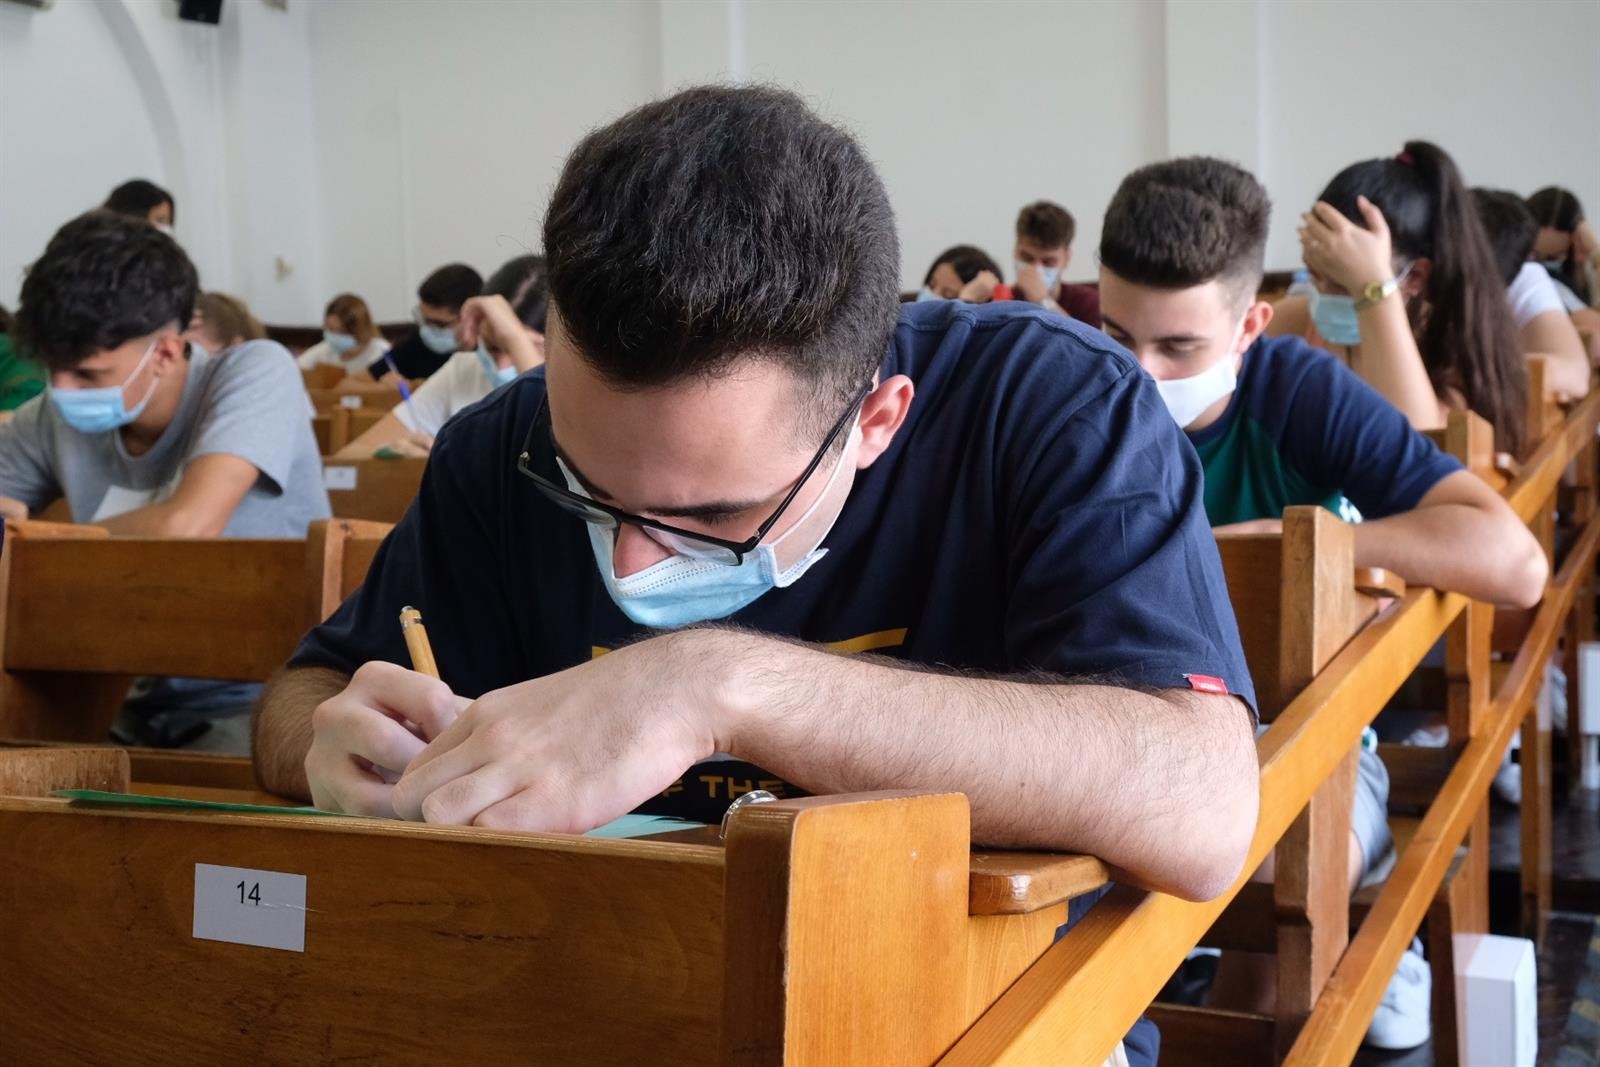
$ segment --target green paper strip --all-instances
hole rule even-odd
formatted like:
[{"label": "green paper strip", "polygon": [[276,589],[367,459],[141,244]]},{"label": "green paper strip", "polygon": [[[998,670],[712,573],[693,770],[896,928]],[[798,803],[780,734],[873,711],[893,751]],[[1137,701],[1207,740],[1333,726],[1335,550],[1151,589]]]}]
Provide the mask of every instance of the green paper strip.
[{"label": "green paper strip", "polygon": [[[305,815],[368,818],[364,816],[350,816],[311,807],[292,807],[235,803],[80,789],[55,790],[52,795],[85,804],[125,807],[142,807],[183,810],[274,815]],[[629,814],[588,832],[585,836],[608,838],[629,838],[680,830],[700,828],[707,824],[662,816]]]}]

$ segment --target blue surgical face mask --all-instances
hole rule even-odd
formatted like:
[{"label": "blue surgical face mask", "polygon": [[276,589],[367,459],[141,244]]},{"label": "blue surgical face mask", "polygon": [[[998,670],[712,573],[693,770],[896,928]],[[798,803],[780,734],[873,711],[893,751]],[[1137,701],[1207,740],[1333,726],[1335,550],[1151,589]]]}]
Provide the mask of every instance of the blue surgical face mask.
[{"label": "blue surgical face mask", "polygon": [[[795,583],[828,552],[820,547],[844,506],[838,483],[852,449],[848,441],[832,474],[810,509],[784,534],[770,543],[759,544],[737,566],[693,556],[691,545],[650,532],[675,552],[671,557],[622,579],[614,575],[615,538],[613,529],[586,522],[599,574],[616,606],[634,623],[653,628],[676,628],[730,616],[774,588],[785,588]],[[807,521],[822,517],[828,507],[835,509],[826,526],[810,538],[810,547],[789,567],[779,570],[776,549],[792,536],[817,524]],[[558,464],[570,490],[581,495],[588,495],[559,457]]]},{"label": "blue surgical face mask", "polygon": [[1015,272],[1018,276],[1030,266],[1037,267],[1048,295],[1053,295],[1057,291],[1061,268],[1048,268],[1040,264],[1030,264],[1017,259],[1014,263]]},{"label": "blue surgical face mask", "polygon": [[323,336],[324,340],[336,353],[343,354],[350,352],[356,347],[356,340],[352,335],[324,330]]},{"label": "blue surgical face mask", "polygon": [[425,346],[436,354],[445,355],[455,352],[459,347],[454,328],[436,326],[424,321],[419,324],[419,335]]},{"label": "blue surgical face mask", "polygon": [[159,337],[151,345],[122,385],[88,389],[61,390],[52,386],[49,390],[50,399],[64,421],[79,433],[94,434],[117,429],[132,422],[142,413],[159,381],[154,379],[140,401],[130,410],[125,408],[123,392],[150,359]]},{"label": "blue surgical face mask", "polygon": [[944,299],[925,285],[919,291],[916,298],[916,302],[933,301]]},{"label": "blue surgical face mask", "polygon": [[514,364],[503,367],[498,366],[495,360],[488,352],[484,344],[480,342],[476,349],[475,353],[486,376],[495,388],[509,383],[517,377],[518,372]]},{"label": "blue surgical face mask", "polygon": [[1308,293],[1309,310],[1317,330],[1328,343],[1346,346],[1357,345],[1361,339],[1359,317],[1353,297],[1325,294],[1312,285]]},{"label": "blue surgical face mask", "polygon": [[1558,273],[1565,269],[1567,262],[1566,258],[1562,258],[1550,259],[1539,261],[1540,265],[1544,267],[1547,271]]},{"label": "blue surgical face mask", "polygon": [[[1313,283],[1308,290],[1309,312],[1318,331],[1326,342],[1347,346],[1359,344],[1361,336],[1358,311],[1353,297],[1333,295],[1321,293]],[[1415,263],[1410,263],[1397,273],[1395,279],[1397,283],[1403,283]]]}]

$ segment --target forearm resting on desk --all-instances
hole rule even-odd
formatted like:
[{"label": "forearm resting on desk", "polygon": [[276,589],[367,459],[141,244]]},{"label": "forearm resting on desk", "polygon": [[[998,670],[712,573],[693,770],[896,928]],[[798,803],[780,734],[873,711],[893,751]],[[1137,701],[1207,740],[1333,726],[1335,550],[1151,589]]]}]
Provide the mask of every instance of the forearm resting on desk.
[{"label": "forearm resting on desk", "polygon": [[1111,686],[975,678],[914,669],[892,661],[835,655],[806,645],[731,633],[727,662],[737,664],[730,699],[741,709],[719,747],[818,794],[899,789],[963,792],[970,799],[974,840],[986,845],[1088,852],[1126,873],[1129,881],[1191,899],[1210,899],[1238,877],[1256,824],[1258,771],[1249,712],[1235,697],[1172,690],[1152,694]]}]

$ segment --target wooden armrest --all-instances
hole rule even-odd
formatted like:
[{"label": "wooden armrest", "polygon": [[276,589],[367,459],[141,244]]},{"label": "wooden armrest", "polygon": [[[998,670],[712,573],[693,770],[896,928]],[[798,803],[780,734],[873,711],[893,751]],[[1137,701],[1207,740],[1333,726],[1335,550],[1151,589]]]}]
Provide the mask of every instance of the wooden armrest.
[{"label": "wooden armrest", "polygon": [[1111,881],[1110,871],[1100,859],[1083,855],[1027,852],[975,852],[971,856],[968,911],[973,915],[1022,914],[1049,907],[1104,886]]},{"label": "wooden armrest", "polygon": [[1354,584],[1357,591],[1367,595],[1381,597],[1402,597],[1406,591],[1406,582],[1399,576],[1382,568],[1368,567],[1356,567],[1354,574]]}]

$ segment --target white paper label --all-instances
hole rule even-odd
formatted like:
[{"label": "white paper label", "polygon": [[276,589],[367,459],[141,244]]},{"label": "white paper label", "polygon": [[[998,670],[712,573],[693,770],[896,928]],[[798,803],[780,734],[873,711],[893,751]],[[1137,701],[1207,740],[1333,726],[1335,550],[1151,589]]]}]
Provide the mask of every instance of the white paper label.
[{"label": "white paper label", "polygon": [[350,409],[358,409],[362,407],[362,399],[359,395],[342,395],[339,400],[341,406]]},{"label": "white paper label", "polygon": [[192,936],[196,938],[299,952],[304,952],[307,879],[305,875],[196,863]]},{"label": "white paper label", "polygon": [[355,490],[357,486],[357,468],[350,466],[329,466],[324,468],[325,489],[330,491],[347,490]]}]

